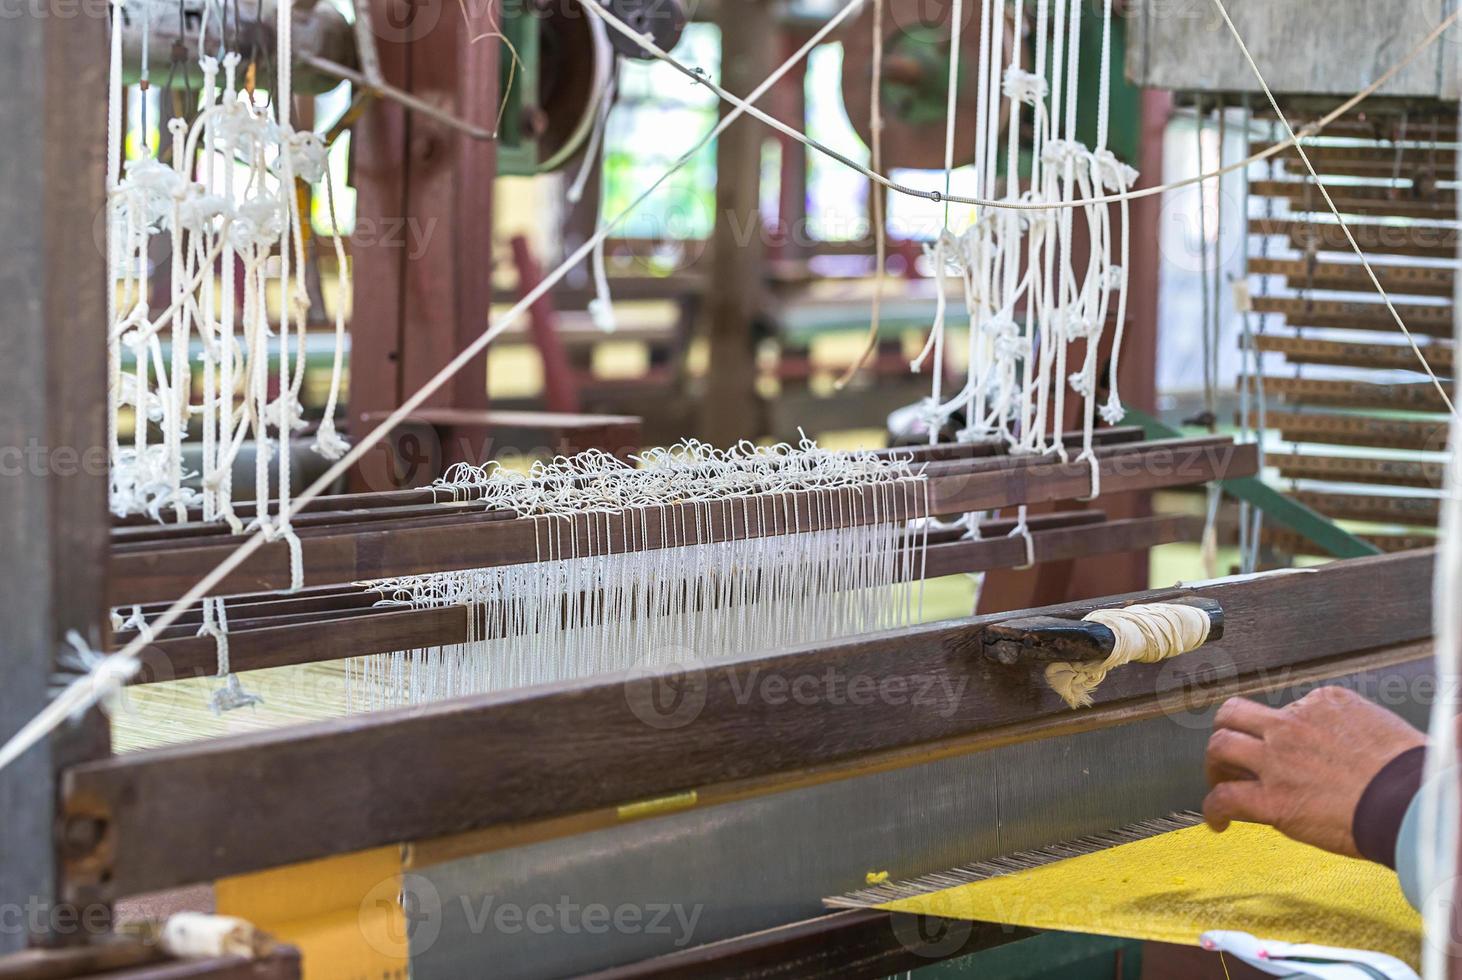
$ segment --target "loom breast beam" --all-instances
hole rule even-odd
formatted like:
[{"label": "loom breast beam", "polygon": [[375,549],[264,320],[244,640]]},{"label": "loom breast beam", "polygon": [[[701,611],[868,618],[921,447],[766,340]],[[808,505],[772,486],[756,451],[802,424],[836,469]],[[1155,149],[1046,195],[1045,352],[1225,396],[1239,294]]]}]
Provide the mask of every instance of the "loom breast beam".
[{"label": "loom breast beam", "polygon": [[[1004,621],[987,627],[981,637],[984,656],[1006,665],[1030,664],[1043,666],[1048,663],[1061,661],[1084,662],[1099,662],[1108,658],[1116,647],[1116,636],[1108,626],[1093,621],[1045,616]],[[1223,607],[1214,598],[1191,597],[1169,600],[1170,604],[1192,606],[1203,611],[1209,619],[1209,631],[1205,642],[1216,642],[1222,638],[1224,619]]]},{"label": "loom breast beam", "polygon": [[[456,515],[300,529],[306,585],[325,585],[460,569],[494,567],[536,561],[545,531],[531,519],[486,520]],[[1080,497],[1090,490],[1090,470],[1085,462],[1059,462],[1043,456],[929,463],[925,469],[932,513],[955,514]],[[1105,493],[1186,485],[1255,474],[1258,449],[1218,436],[1102,447],[1096,450]],[[212,535],[197,539],[113,546],[109,603],[118,606],[164,601],[181,594],[232,552],[235,543]],[[701,542],[737,537],[782,534],[812,525],[813,503],[802,497],[795,515],[765,512],[756,502],[730,500],[709,517]],[[287,547],[281,543],[264,546],[221,584],[219,594],[255,593],[287,588],[290,583]],[[646,509],[648,532],[636,537],[636,544],[650,550],[679,545],[672,522],[684,517],[693,521],[695,504],[674,504]],[[607,518],[612,540],[625,541],[623,511]],[[554,525],[566,543],[573,531],[567,519]],[[580,534],[589,534],[589,518],[578,519]],[[839,519],[840,527],[859,518],[850,514]],[[673,533],[661,534],[661,515]]]},{"label": "loom breast beam", "polygon": [[[154,750],[78,765],[64,773],[65,819],[101,820],[107,831],[95,850],[77,854],[67,868],[70,886],[128,895],[395,842],[416,841],[598,812],[612,826],[618,807],[693,790],[704,803],[774,792],[799,779],[826,779],[994,745],[1172,712],[1175,698],[1221,699],[1230,694],[1353,673],[1403,656],[1386,650],[1430,638],[1433,551],[1335,562],[1314,570],[1241,579],[1123,598],[1157,603],[1187,596],[1215,599],[1225,611],[1225,636],[1208,646],[1209,656],[1122,667],[1094,692],[1094,708],[1073,714],[1037,673],[982,657],[983,630],[999,622],[1039,615],[1070,618],[1113,604],[1105,600],[914,627],[696,669],[664,671],[649,679],[611,675]],[[916,685],[922,698],[821,699],[815,704],[745,695],[761,685],[829,675],[867,678],[870,684]],[[680,728],[656,729],[635,712],[636,696],[664,684],[694,692],[701,711]],[[453,760],[451,765],[421,765],[427,757]]]}]

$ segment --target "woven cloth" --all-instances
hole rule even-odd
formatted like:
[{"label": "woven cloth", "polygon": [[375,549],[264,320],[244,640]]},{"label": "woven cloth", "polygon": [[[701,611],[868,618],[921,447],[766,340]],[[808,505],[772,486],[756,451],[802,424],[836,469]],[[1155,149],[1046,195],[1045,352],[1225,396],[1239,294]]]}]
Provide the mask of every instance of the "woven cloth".
[{"label": "woven cloth", "polygon": [[1291,840],[1266,825],[1235,823],[1220,835],[1201,825],[1016,873],[884,904],[887,910],[1045,929],[1195,945],[1203,932],[1214,929],[1239,930],[1264,938],[1380,951],[1417,966],[1421,948],[1421,919],[1402,894],[1394,874],[1378,864],[1331,854]]}]

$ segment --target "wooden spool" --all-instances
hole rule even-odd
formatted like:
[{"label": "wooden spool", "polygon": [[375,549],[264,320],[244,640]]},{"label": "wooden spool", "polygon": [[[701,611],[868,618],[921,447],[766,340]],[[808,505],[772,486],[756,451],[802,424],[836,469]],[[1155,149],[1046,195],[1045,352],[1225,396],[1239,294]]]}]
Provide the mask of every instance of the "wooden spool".
[{"label": "wooden spool", "polygon": [[[885,172],[897,169],[943,170],[944,157],[952,5],[918,0],[886,0],[882,21],[884,55],[882,160]],[[873,11],[871,7],[843,35],[844,57],[842,79],[843,102],[851,123],[865,145],[872,146],[870,119],[873,63]],[[984,116],[978,101],[978,66],[982,32],[978,4],[966,3],[963,14],[961,59],[954,155],[956,167],[974,162],[977,131],[974,121]],[[1013,21],[1005,18],[1000,77],[1004,76],[1016,39]],[[1000,127],[1003,132],[1008,120],[1008,104],[1002,101]]]}]

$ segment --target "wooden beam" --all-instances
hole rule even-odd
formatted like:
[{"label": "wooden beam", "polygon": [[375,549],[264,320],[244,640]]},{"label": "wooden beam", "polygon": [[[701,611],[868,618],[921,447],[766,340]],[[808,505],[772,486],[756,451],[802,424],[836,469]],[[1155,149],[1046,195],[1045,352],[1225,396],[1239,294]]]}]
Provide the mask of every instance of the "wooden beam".
[{"label": "wooden beam", "polygon": [[[0,127],[8,144],[0,157],[0,227],[10,232],[0,246],[0,623],[4,623],[0,691],[0,741],[6,740],[45,706],[68,635],[73,632],[94,650],[106,646],[102,603],[107,514],[107,368],[102,337],[107,318],[104,228],[107,23],[103,6],[64,18],[44,12],[9,17],[0,35]],[[0,866],[0,909],[37,911],[0,930],[0,955],[34,942],[69,944],[88,939],[73,910],[62,909],[56,814],[56,771],[69,763],[109,753],[108,726],[100,712],[93,712],[0,772],[0,832],[5,840]],[[97,897],[82,888],[71,898],[89,906]],[[96,909],[87,907],[88,923],[96,924]]]},{"label": "wooden beam", "polygon": [[[1394,188],[1383,185],[1355,185],[1326,182],[1326,189],[1337,209],[1343,214],[1378,216],[1401,216],[1421,219],[1452,220],[1456,218],[1456,203],[1453,191],[1433,190],[1424,196],[1414,196],[1409,188]],[[1314,213],[1330,214],[1325,200],[1311,180],[1257,180],[1250,183],[1249,192],[1252,196],[1281,198],[1288,201],[1292,208]]]},{"label": "wooden beam", "polygon": [[1435,497],[1413,496],[1393,496],[1313,491],[1301,491],[1292,495],[1299,501],[1335,519],[1416,525],[1436,526],[1440,512],[1440,499]]},{"label": "wooden beam", "polygon": [[1277,468],[1284,479],[1302,479],[1341,482],[1368,483],[1428,488],[1441,488],[1444,477],[1444,464],[1440,462],[1384,458],[1333,456],[1287,453],[1269,453],[1266,457],[1266,464]]},{"label": "wooden beam", "polygon": [[[1374,285],[1359,262],[1321,261],[1317,260],[1251,257],[1249,261],[1249,274],[1286,276],[1290,288],[1331,290],[1367,293],[1374,292]],[[1388,265],[1372,265],[1383,288],[1393,295],[1409,294],[1452,298],[1454,269],[1429,265],[1416,267]]]},{"label": "wooden beam", "polygon": [[[1455,153],[1450,147],[1443,149],[1420,147],[1305,145],[1304,152],[1318,173],[1324,175],[1382,178],[1422,179],[1429,182],[1437,179],[1451,180],[1457,172]],[[1275,159],[1283,162],[1285,170],[1301,177],[1309,177],[1297,149],[1291,147],[1275,155]],[[1261,152],[1268,148],[1268,144],[1251,143],[1251,152]]]},{"label": "wooden beam", "polygon": [[[65,775],[66,820],[102,821],[106,831],[94,849],[67,865],[71,886],[126,895],[377,846],[627,805],[718,783],[772,776],[1047,718],[1080,720],[1034,671],[998,665],[981,655],[980,632],[1003,615],[918,627],[737,662],[604,677],[142,752],[76,766]],[[1143,600],[1193,593],[1219,601],[1225,616],[1225,635],[1201,654],[1163,664],[1133,665],[1114,673],[1096,692],[1097,707],[1172,697],[1217,676],[1236,678],[1427,638],[1432,630],[1430,603],[1433,552],[1342,561],[1313,571],[1219,582],[1202,588],[1142,594]],[[1072,617],[1119,599],[1044,609]],[[810,685],[824,695],[787,697]]]},{"label": "wooden beam", "polygon": [[[1290,325],[1366,330],[1400,335],[1400,331],[1386,306],[1381,301],[1314,299],[1295,297],[1258,296],[1252,299],[1253,312],[1283,314]],[[1452,334],[1452,306],[1439,304],[1424,305],[1397,303],[1394,307],[1412,333],[1437,338],[1450,338]]]},{"label": "wooden beam", "polygon": [[[1442,451],[1447,447],[1448,423],[1446,419],[1408,419],[1328,412],[1308,412],[1276,411],[1271,409],[1265,412],[1263,423],[1266,428],[1279,431],[1283,442],[1309,442],[1395,449]],[[1258,427],[1261,421],[1256,411],[1250,411],[1249,426]]]},{"label": "wooden beam", "polygon": [[[1437,539],[1434,535],[1382,533],[1369,532],[1357,535],[1372,544],[1382,553],[1393,554],[1416,551],[1435,547]],[[1263,542],[1267,546],[1287,555],[1314,555],[1320,553],[1314,545],[1301,536],[1282,528],[1266,527],[1262,533]]]},{"label": "wooden beam", "polygon": [[[549,523],[530,519],[486,520],[455,516],[300,529],[306,582],[312,586],[460,569],[491,567],[535,561],[555,539],[566,549],[574,539],[569,518]],[[1084,462],[1062,462],[1042,457],[999,457],[983,460],[927,463],[930,505],[935,514],[952,514],[1080,497],[1090,490],[1090,467]],[[1215,437],[1110,446],[1096,449],[1104,493],[1151,489],[1254,474],[1257,470],[1257,448]],[[238,546],[234,541],[210,535],[193,542],[147,543],[115,546],[111,557],[111,606],[164,601],[182,594]],[[587,537],[591,520],[601,535],[606,522],[611,541],[626,542],[626,524],[646,524],[633,540],[636,548],[651,550],[690,542],[681,529],[693,525],[701,505],[686,502],[602,517],[577,514],[571,521]],[[722,540],[730,534],[760,536],[809,527],[813,512],[812,494],[793,501],[800,525],[792,522],[788,507],[770,507],[764,498],[728,500],[709,515],[700,540]],[[218,594],[256,593],[289,587],[289,548],[280,542],[263,546],[220,585]],[[913,495],[897,507],[913,507]]]},{"label": "wooden beam", "polygon": [[[1349,380],[1264,376],[1262,383],[1266,395],[1272,398],[1276,396],[1291,404],[1365,408],[1379,408],[1417,412],[1444,412],[1446,407],[1436,387],[1428,381],[1394,384],[1381,384]],[[1258,383],[1255,376],[1248,376],[1242,381],[1256,392]]]},{"label": "wooden beam", "polygon": [[[1301,364],[1320,364],[1382,370],[1420,370],[1422,365],[1409,345],[1393,343],[1354,343],[1270,334],[1260,334],[1253,337],[1255,350],[1282,353],[1289,362]],[[1449,343],[1428,343],[1422,345],[1422,350],[1433,370],[1444,376],[1450,375],[1454,366],[1454,349]]]},{"label": "wooden beam", "polygon": [[[762,436],[766,426],[764,407],[756,387],[757,373],[754,321],[763,311],[766,243],[760,213],[760,181],[762,148],[768,134],[761,123],[744,117],[730,126],[716,141],[716,210],[710,250],[711,271],[706,298],[710,369],[707,375],[697,434],[714,445],[733,445],[739,438]],[[747,96],[775,67],[776,18],[771,0],[743,0],[723,6],[717,18],[721,39],[721,84],[734,95]],[[730,111],[723,102],[721,113]]]},{"label": "wooden beam", "polygon": [[[1452,259],[1456,257],[1457,233],[1455,229],[1432,225],[1391,225],[1352,222],[1347,224],[1361,250],[1369,255],[1373,253]],[[1312,221],[1255,217],[1250,219],[1249,229],[1252,234],[1285,236],[1294,248],[1304,252],[1312,246],[1318,250],[1353,254],[1353,250],[1339,225],[1331,221]]]},{"label": "wooden beam", "polygon": [[[236,606],[230,610],[230,662],[235,671],[328,661],[464,642],[468,639],[468,618],[464,606],[428,609],[372,608],[364,604],[359,608],[246,620]],[[1197,541],[1202,532],[1202,519],[1195,515],[1174,515],[1104,522],[1099,512],[1085,512],[1095,519],[1074,524],[1056,524],[1042,531],[1040,518],[1031,518],[1034,559],[1036,563],[1127,552],[1180,541]],[[928,578],[1020,566],[1026,561],[1024,539],[1009,536],[1013,522],[988,522],[981,540],[930,544],[922,569]],[[216,670],[217,652],[213,638],[196,635],[198,627],[190,624],[150,643],[146,669],[132,683],[155,683],[191,676],[211,676]],[[125,642],[131,634],[117,637],[116,643]],[[486,616],[489,623],[498,622],[493,615]]]}]

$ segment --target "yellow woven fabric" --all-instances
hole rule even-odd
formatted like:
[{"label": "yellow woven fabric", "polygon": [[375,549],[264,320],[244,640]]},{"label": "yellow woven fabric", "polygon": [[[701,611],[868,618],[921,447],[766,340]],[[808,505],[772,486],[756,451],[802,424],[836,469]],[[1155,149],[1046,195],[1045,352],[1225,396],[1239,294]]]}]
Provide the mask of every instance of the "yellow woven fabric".
[{"label": "yellow woven fabric", "polygon": [[1200,933],[1212,929],[1240,930],[1264,939],[1315,943],[1385,952],[1417,967],[1421,948],[1421,917],[1407,902],[1393,873],[1371,862],[1337,856],[1291,840],[1267,826],[1236,823],[1220,835],[1201,825],[1025,871],[881,905],[887,910],[1197,946]]}]

